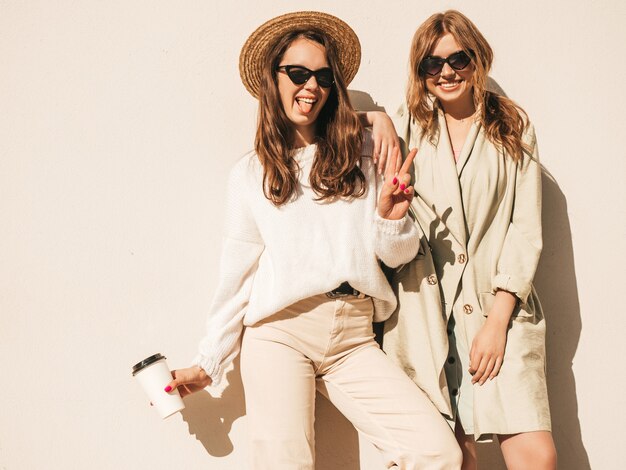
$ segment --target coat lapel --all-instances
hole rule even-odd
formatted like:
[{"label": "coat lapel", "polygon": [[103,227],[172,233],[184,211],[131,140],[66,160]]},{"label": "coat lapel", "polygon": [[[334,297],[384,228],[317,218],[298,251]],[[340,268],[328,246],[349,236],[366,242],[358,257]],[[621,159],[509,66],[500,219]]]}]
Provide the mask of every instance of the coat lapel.
[{"label": "coat lapel", "polygon": [[412,120],[408,111],[406,103],[403,103],[398,110],[393,121],[400,140],[400,144],[403,158],[407,155],[411,137],[411,126],[410,124]]},{"label": "coat lapel", "polygon": [[480,130],[481,126],[479,122],[474,121],[469,131],[462,150],[458,160],[456,163],[457,174],[459,178],[465,166],[472,151]]},{"label": "coat lapel", "polygon": [[[459,244],[465,248],[467,239],[466,232],[465,218],[457,168],[458,166],[454,159],[453,153],[445,121],[442,114],[439,115],[440,122],[438,142],[435,148],[437,163],[443,187],[445,191],[449,204],[452,210],[446,221],[444,221],[452,234]],[[461,157],[465,156],[465,162],[469,154],[468,145],[466,141]]]}]

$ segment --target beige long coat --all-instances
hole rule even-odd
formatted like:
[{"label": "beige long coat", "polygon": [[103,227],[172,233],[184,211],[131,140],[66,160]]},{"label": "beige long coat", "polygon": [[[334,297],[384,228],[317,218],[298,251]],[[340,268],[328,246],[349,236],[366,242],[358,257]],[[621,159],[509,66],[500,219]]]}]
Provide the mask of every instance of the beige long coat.
[{"label": "beige long coat", "polygon": [[444,367],[448,354],[447,322],[454,309],[455,317],[462,315],[469,343],[483,324],[493,303],[497,288],[516,294],[518,301],[509,326],[503,367],[496,379],[473,387],[474,432],[477,439],[491,435],[551,429],[545,375],[545,324],[541,307],[532,283],[542,247],[541,222],[541,173],[537,153],[534,131],[531,126],[524,139],[533,150],[518,163],[502,155],[486,137],[479,123],[473,124],[458,161],[455,163],[445,122],[441,113],[439,138],[433,143],[421,139],[418,129],[404,106],[400,111],[396,127],[406,146],[419,149],[414,165],[414,183],[417,195],[412,204],[412,211],[423,232],[422,247],[416,259],[396,273],[393,280],[399,299],[399,307],[385,325],[384,349],[428,395],[441,412],[448,417],[452,414]]}]

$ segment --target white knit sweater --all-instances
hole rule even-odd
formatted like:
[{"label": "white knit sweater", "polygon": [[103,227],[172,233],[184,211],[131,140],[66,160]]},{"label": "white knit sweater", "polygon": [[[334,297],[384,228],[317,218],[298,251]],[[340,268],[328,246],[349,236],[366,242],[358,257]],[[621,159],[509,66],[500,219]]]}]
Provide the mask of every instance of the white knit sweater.
[{"label": "white knit sweater", "polygon": [[318,201],[309,183],[309,176],[316,150],[315,144],[298,150],[295,157],[301,168],[297,197],[277,208],[264,196],[262,188],[262,167],[255,153],[247,154],[232,169],[228,184],[226,223],[220,267],[220,278],[207,322],[206,336],[200,342],[198,355],[193,362],[203,368],[216,384],[221,380],[224,368],[238,355],[243,326],[249,326],[302,299],[330,291],[346,280],[354,288],[372,297],[375,309],[374,320],[386,320],[396,308],[396,298],[381,269],[379,259],[391,268],[413,260],[419,248],[419,236],[414,223],[407,217],[398,221],[379,218],[376,211],[377,199],[382,180],[377,174],[371,155],[371,140],[367,139],[360,164],[367,181],[367,192],[361,198]]}]

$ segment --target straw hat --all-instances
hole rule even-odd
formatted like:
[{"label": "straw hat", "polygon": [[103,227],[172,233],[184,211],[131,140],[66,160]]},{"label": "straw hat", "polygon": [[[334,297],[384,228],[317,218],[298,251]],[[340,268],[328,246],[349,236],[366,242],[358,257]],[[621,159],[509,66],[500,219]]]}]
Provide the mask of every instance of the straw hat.
[{"label": "straw hat", "polygon": [[326,34],[335,47],[338,55],[339,63],[346,85],[351,82],[358,70],[361,58],[361,49],[359,40],[352,28],[343,21],[336,17],[326,13],[310,11],[304,11],[285,14],[274,18],[264,23],[251,34],[242,48],[239,61],[239,70],[242,81],[247,90],[257,99],[261,82],[263,64],[270,49],[279,38],[294,30],[317,30]]}]

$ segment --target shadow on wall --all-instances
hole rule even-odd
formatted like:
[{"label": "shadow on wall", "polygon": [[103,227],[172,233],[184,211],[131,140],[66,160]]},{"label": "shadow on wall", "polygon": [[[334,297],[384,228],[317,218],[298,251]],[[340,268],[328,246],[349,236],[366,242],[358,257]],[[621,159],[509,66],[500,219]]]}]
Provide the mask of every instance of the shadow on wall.
[{"label": "shadow on wall", "polygon": [[582,326],[575,268],[571,229],[568,215],[566,198],[549,171],[542,167],[543,208],[542,217],[544,246],[535,280],[535,284],[545,314],[547,327],[547,356],[548,388],[554,438],[558,454],[559,468],[575,470],[590,470],[590,464],[582,439],[578,411],[575,380],[572,368],[573,361],[578,345]]},{"label": "shadow on wall", "polygon": [[[201,442],[209,455],[216,457],[223,457],[231,454],[235,446],[247,445],[246,437],[240,435],[235,443],[231,440],[230,433],[235,420],[245,415],[245,402],[238,360],[235,360],[235,367],[225,375],[228,383],[221,397],[216,398],[207,392],[195,393],[185,398],[185,408],[182,412],[183,419],[188,425],[189,434]],[[316,468],[320,470],[360,470],[358,434],[350,422],[324,397],[318,393],[316,397],[315,431],[316,441]]]},{"label": "shadow on wall", "polygon": [[316,399],[315,434],[316,452],[316,470],[360,470],[359,442],[358,434],[350,421],[341,414],[327,398],[317,392]]},{"label": "shadow on wall", "polygon": [[201,392],[193,394],[185,398],[185,409],[181,411],[183,419],[188,425],[190,435],[195,435],[196,439],[200,441],[209,454],[216,457],[222,457],[228,455],[233,451],[234,445],[229,435],[234,421],[245,414],[245,404],[242,383],[239,368],[239,361],[237,360],[233,369],[227,373],[226,378],[229,384],[225,389],[221,397],[215,398],[207,392]]},{"label": "shadow on wall", "polygon": [[370,94],[359,90],[348,90],[349,97],[352,104],[355,110],[360,111],[385,111],[384,107],[378,105],[378,103],[374,101]]}]

